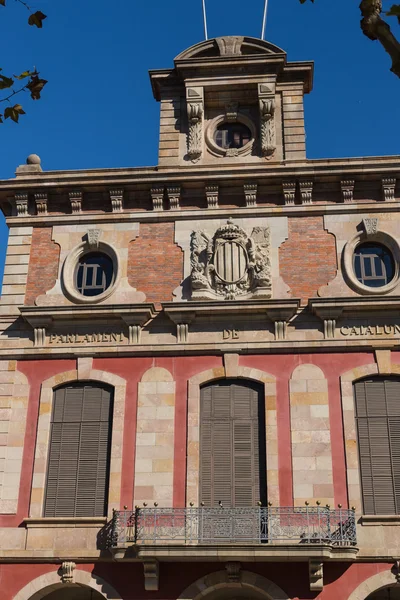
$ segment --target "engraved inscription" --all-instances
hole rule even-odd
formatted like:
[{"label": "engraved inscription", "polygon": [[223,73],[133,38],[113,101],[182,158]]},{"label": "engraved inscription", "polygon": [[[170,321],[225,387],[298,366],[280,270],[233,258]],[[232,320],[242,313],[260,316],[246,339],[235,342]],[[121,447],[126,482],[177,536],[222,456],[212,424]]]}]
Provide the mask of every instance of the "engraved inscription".
[{"label": "engraved inscription", "polygon": [[239,331],[235,329],[229,330],[230,329],[225,329],[223,332],[223,339],[226,340],[232,339],[233,340],[239,339]]},{"label": "engraved inscription", "polygon": [[393,325],[372,325],[350,326],[342,326],[340,329],[340,334],[347,337],[356,336],[392,336],[400,334],[400,325],[395,324]]},{"label": "engraved inscription", "polygon": [[75,333],[65,334],[51,334],[49,337],[49,343],[53,345],[62,344],[76,344],[99,343],[123,343],[125,340],[125,335],[121,332],[117,333],[102,333],[80,334]]}]

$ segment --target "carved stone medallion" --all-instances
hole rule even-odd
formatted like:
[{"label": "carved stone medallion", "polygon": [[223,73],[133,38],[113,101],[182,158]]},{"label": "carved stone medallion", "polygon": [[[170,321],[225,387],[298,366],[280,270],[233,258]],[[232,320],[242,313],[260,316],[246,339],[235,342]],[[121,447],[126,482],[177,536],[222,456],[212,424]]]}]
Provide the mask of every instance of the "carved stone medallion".
[{"label": "carved stone medallion", "polygon": [[244,230],[230,220],[226,224],[219,228],[212,237],[201,231],[194,231],[191,236],[191,270],[192,300],[209,299],[232,300],[239,298],[271,298],[270,236],[269,227],[255,227],[249,237]]}]

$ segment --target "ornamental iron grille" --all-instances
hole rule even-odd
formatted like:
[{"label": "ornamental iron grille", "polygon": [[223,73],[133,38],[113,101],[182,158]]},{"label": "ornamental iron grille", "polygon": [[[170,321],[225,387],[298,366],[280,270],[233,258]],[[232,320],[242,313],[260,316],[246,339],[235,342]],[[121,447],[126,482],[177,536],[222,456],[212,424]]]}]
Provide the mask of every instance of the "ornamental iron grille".
[{"label": "ornamental iron grille", "polygon": [[141,508],[134,511],[114,511],[112,543],[114,547],[132,545],[191,545],[202,544],[209,545],[232,544],[313,544],[341,546],[356,546],[356,526],[354,510],[341,509],[333,510],[319,507],[286,507],[216,508],[197,507],[179,508]]}]

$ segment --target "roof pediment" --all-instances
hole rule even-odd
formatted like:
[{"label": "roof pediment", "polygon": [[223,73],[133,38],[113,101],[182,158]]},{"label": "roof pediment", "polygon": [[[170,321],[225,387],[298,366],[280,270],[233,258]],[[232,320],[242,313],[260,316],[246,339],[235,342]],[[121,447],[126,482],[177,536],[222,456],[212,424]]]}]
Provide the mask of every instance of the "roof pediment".
[{"label": "roof pediment", "polygon": [[185,50],[176,57],[175,61],[189,60],[194,59],[227,57],[236,56],[263,55],[280,54],[285,54],[284,50],[266,41],[255,38],[243,36],[225,36],[207,40],[194,45]]}]

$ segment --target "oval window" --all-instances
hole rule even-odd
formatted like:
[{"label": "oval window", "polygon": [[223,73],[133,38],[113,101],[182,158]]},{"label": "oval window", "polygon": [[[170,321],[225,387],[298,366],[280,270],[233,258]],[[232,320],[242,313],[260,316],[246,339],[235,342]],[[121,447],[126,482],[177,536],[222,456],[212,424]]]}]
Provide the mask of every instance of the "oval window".
[{"label": "oval window", "polygon": [[75,282],[76,289],[84,296],[98,296],[107,290],[113,282],[114,276],[114,272],[113,261],[108,255],[98,252],[94,252],[83,255],[80,259],[76,269]]},{"label": "oval window", "polygon": [[354,252],[353,263],[354,271],[357,278],[360,283],[369,287],[383,287],[393,280],[395,273],[395,265],[393,257],[388,248],[380,244],[371,242],[358,245]]},{"label": "oval window", "polygon": [[214,136],[215,143],[220,147],[224,149],[238,149],[243,147],[250,142],[252,136],[249,128],[242,123],[236,122],[238,123],[222,123],[216,130]]}]

